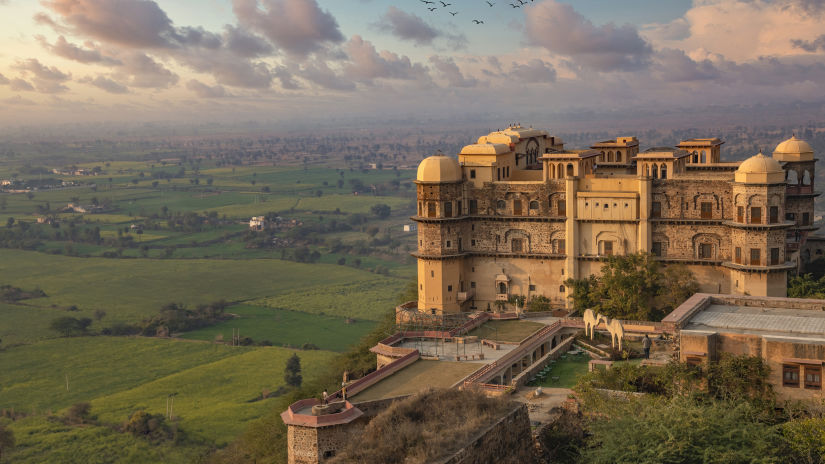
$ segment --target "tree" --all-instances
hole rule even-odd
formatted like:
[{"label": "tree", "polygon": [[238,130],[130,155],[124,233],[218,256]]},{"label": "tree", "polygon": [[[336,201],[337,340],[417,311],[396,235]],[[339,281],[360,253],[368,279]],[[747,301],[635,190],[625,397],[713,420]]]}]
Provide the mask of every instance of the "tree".
[{"label": "tree", "polygon": [[660,274],[658,262],[653,259],[652,255],[645,253],[623,256],[610,256],[602,269],[602,275],[599,279],[602,289],[602,296],[601,313],[611,317],[618,317],[626,319],[651,320],[653,315],[653,298],[658,294]]},{"label": "tree", "polygon": [[50,328],[68,337],[74,335],[81,335],[86,333],[92,322],[91,318],[76,318],[67,316],[54,319],[50,325]]},{"label": "tree", "polygon": [[781,437],[774,426],[759,420],[760,412],[747,402],[696,401],[686,397],[665,398],[653,396],[608,401],[606,409],[600,411],[588,428],[591,434],[581,462],[594,464],[635,463],[645,464],[672,463],[771,463],[782,462],[783,450]]},{"label": "tree", "polygon": [[7,228],[12,228],[15,222],[15,220],[13,217],[9,217],[6,224]]},{"label": "tree", "polygon": [[574,308],[578,311],[591,308],[602,314],[613,318],[643,320],[658,320],[698,290],[698,285],[689,270],[682,266],[673,266],[662,271],[658,261],[649,253],[644,252],[623,256],[610,256],[604,264],[601,277],[591,276],[585,279],[569,279],[564,283],[572,288],[571,296],[574,301]]},{"label": "tree", "polygon": [[816,279],[811,273],[800,276],[791,277],[788,288],[788,296],[792,298],[810,298],[825,299],[825,275],[822,278]]},{"label": "tree", "polygon": [[91,405],[87,402],[80,402],[72,405],[66,412],[63,418],[67,424],[77,425],[86,423],[95,419],[91,414]]},{"label": "tree", "polygon": [[683,265],[669,265],[664,270],[657,302],[662,308],[663,312],[669,313],[695,293],[699,291],[699,287],[698,283],[693,275],[687,267]]},{"label": "tree", "polygon": [[3,453],[8,451],[12,449],[15,445],[15,439],[12,431],[4,426],[5,425],[0,424],[0,460],[2,460]]},{"label": "tree", "polygon": [[522,310],[524,306],[526,301],[526,297],[523,295],[511,295],[508,299],[508,303],[514,305],[517,309]]},{"label": "tree", "polygon": [[284,372],[284,378],[287,385],[294,387],[300,387],[302,382],[301,368],[300,359],[297,354],[293,354],[288,360]]},{"label": "tree", "polygon": [[391,213],[391,206],[384,204],[376,204],[371,207],[371,213],[376,216],[383,219],[389,217]]},{"label": "tree", "polygon": [[565,281],[565,285],[573,290],[568,297],[573,299],[574,310],[580,314],[585,310],[589,308],[595,308],[598,303],[597,290],[598,292],[598,280],[593,274],[588,277],[581,279],[574,279],[570,278]]},{"label": "tree", "polygon": [[97,321],[99,321],[105,317],[107,313],[106,312],[106,311],[99,309],[98,309],[94,311],[94,319]]}]

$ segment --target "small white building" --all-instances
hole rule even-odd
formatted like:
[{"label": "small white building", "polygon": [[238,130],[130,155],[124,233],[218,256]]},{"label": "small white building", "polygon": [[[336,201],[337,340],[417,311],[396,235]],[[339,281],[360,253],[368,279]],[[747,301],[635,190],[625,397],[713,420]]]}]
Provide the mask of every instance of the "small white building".
[{"label": "small white building", "polygon": [[249,222],[249,229],[259,231],[266,229],[266,221],[265,216],[257,216],[251,218]]},{"label": "small white building", "polygon": [[416,224],[405,224],[403,227],[403,231],[406,232],[415,232],[417,229]]}]

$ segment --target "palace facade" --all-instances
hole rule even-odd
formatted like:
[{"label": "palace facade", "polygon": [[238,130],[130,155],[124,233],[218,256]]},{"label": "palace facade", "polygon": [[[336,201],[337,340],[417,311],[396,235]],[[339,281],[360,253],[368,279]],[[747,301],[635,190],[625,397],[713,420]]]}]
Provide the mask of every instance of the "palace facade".
[{"label": "palace facade", "polygon": [[703,292],[763,296],[786,296],[787,274],[796,271],[811,252],[805,249],[809,233],[813,232],[815,159],[810,145],[794,136],[778,145],[770,157],[760,153],[742,162],[721,162],[721,140],[714,138],[684,140],[675,147],[656,147],[641,151],[637,137],[623,137],[593,144],[589,149],[566,150],[562,140],[541,130],[516,126],[480,137],[476,143],[463,147],[457,159],[440,154],[421,161],[417,174],[418,252],[419,311],[435,314],[493,310],[512,295],[548,297],[557,308],[570,305],[565,280],[597,274],[607,256],[648,251],[664,264],[684,264],[693,272]]}]

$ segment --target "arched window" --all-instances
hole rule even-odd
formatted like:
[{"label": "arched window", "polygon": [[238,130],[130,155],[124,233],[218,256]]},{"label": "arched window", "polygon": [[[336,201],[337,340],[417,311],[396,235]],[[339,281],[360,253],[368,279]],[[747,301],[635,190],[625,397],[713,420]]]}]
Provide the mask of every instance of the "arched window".
[{"label": "arched window", "polygon": [[707,163],[706,152],[707,151],[703,150],[701,152],[701,163],[703,164]]},{"label": "arched window", "polygon": [[802,185],[811,185],[811,176],[809,171],[805,169],[802,180]]},{"label": "arched window", "polygon": [[613,162],[614,161],[613,152],[611,151],[608,152],[608,157],[607,161],[609,162]]},{"label": "arched window", "polygon": [[501,294],[506,294],[507,292],[507,287],[506,283],[502,282],[501,281],[498,285],[498,293]]},{"label": "arched window", "polygon": [[567,165],[566,172],[567,170],[566,175],[569,177],[573,177],[574,175],[574,168],[572,163],[568,163]]},{"label": "arched window", "polygon": [[616,162],[622,162],[622,153],[621,151],[617,151],[616,154]]},{"label": "arched window", "polygon": [[786,174],[787,181],[788,185],[797,185],[799,184],[799,180],[797,171],[793,170],[788,170]]},{"label": "arched window", "polygon": [[660,173],[661,171],[661,179],[667,179],[667,165],[662,163]]},{"label": "arched window", "polygon": [[529,209],[533,210],[537,210],[539,207],[539,202],[534,200],[529,202]]},{"label": "arched window", "polygon": [[505,209],[506,207],[506,202],[503,200],[498,200],[496,203],[496,208],[499,209]]},{"label": "arched window", "polygon": [[692,161],[693,163],[697,163],[699,162],[699,158],[698,151],[694,150],[692,153]]},{"label": "arched window", "polygon": [[648,164],[644,164],[644,168],[643,175],[645,177],[649,177],[650,173],[649,172],[649,166]]},{"label": "arched window", "polygon": [[656,164],[653,164],[652,169],[652,177],[655,179],[659,178],[658,177],[658,168]]},{"label": "arched window", "polygon": [[566,290],[565,286],[563,285],[562,284],[559,288],[559,292],[562,293],[564,293]]}]

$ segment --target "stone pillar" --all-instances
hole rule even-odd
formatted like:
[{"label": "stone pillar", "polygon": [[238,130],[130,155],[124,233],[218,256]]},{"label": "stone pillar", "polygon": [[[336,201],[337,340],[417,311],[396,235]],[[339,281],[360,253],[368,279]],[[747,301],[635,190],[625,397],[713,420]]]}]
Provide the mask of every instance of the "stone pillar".
[{"label": "stone pillar", "polygon": [[639,220],[638,239],[637,243],[638,251],[650,252],[652,245],[651,229],[652,229],[649,219],[651,200],[651,190],[652,180],[648,177],[643,177],[639,179]]},{"label": "stone pillar", "polygon": [[[577,257],[579,253],[577,214],[576,206],[577,202],[576,196],[577,192],[577,179],[573,178],[565,178],[565,185],[566,211],[567,216],[565,228],[566,246],[565,273],[565,279],[570,278],[575,279],[579,278],[578,274]],[[565,306],[569,309],[572,308],[572,299],[566,298]]]}]

